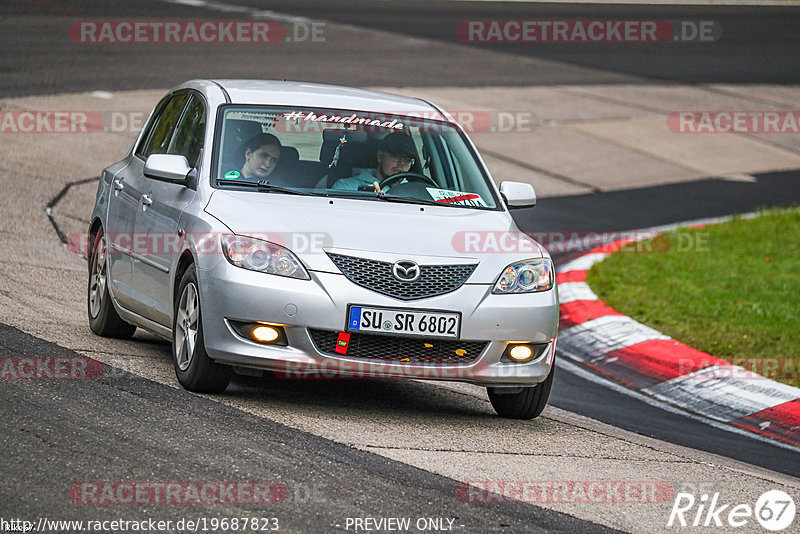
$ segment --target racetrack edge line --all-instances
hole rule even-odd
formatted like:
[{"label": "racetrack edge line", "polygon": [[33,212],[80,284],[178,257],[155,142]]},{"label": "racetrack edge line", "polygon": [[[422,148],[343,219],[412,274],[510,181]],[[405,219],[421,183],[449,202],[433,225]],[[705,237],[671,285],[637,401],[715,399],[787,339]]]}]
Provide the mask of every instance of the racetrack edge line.
[{"label": "racetrack edge line", "polygon": [[676,341],[620,313],[601,301],[591,290],[585,281],[572,281],[584,277],[592,265],[627,243],[648,238],[667,229],[681,227],[700,227],[730,219],[724,217],[701,221],[693,221],[635,232],[635,236],[606,243],[586,252],[563,266],[558,276],[569,281],[562,284],[568,300],[561,303],[560,351],[576,364],[612,378],[623,387],[674,406],[700,417],[706,422],[713,421],[769,439],[795,449],[800,449],[800,389],[768,379]]}]

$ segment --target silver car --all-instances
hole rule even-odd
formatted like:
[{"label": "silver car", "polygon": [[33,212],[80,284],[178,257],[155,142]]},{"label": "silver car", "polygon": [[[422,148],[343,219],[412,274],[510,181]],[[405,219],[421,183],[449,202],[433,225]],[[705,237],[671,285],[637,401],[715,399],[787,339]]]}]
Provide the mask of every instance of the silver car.
[{"label": "silver car", "polygon": [[500,416],[525,419],[541,414],[552,386],[558,321],[558,297],[553,264],[546,250],[515,227],[509,209],[534,206],[537,197],[529,184],[502,182],[498,190],[472,142],[449,114],[428,101],[351,88],[303,83],[237,80],[193,80],[174,88],[158,103],[126,157],[102,171],[89,229],[88,317],[92,331],[101,336],[130,338],[138,327],[171,340],[178,382],[192,392],[223,392],[234,373],[259,374],[267,370],[286,378],[402,378],[467,382],[487,387],[492,405]]}]

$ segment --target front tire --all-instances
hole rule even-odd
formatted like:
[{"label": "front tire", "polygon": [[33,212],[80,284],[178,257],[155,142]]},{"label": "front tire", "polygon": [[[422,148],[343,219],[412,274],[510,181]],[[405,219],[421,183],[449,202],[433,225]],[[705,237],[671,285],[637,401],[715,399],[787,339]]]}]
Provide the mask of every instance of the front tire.
[{"label": "front tire", "polygon": [[521,392],[509,394],[501,394],[496,391],[502,388],[487,387],[487,392],[492,405],[498,415],[505,418],[529,420],[539,416],[547,404],[554,379],[555,363],[553,363],[550,373],[544,381],[533,387],[523,387]]},{"label": "front tire", "polygon": [[225,390],[230,380],[232,371],[231,367],[214,362],[208,355],[205,349],[197,278],[195,266],[191,265],[184,274],[181,280],[174,307],[172,354],[177,378],[180,384],[189,391],[203,393],[220,393]]},{"label": "front tire", "polygon": [[122,339],[130,339],[136,331],[136,326],[131,325],[120,318],[115,309],[108,290],[108,265],[107,250],[103,232],[99,231],[93,235],[93,239],[88,260],[89,266],[89,275],[87,287],[87,309],[89,324],[92,331],[99,336]]}]

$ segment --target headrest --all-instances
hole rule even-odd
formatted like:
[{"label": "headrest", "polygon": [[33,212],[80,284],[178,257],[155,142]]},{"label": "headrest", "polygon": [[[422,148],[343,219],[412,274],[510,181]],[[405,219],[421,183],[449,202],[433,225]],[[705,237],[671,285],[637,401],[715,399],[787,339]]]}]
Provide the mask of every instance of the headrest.
[{"label": "headrest", "polygon": [[280,162],[284,162],[289,163],[295,162],[299,160],[299,154],[298,150],[294,147],[290,146],[282,146],[281,151]]}]

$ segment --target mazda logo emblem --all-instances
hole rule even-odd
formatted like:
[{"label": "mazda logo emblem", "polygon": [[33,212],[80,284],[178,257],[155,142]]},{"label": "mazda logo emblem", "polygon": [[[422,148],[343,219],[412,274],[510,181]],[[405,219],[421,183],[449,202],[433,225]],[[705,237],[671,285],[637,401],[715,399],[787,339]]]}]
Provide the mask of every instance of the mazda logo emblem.
[{"label": "mazda logo emblem", "polygon": [[414,282],[420,277],[421,271],[419,265],[412,261],[404,260],[393,263],[392,272],[396,279],[402,282]]}]

